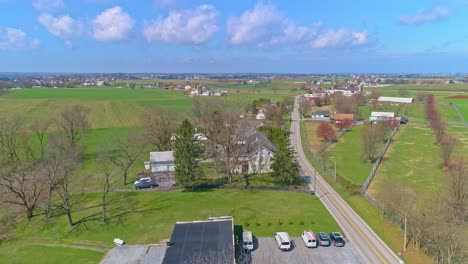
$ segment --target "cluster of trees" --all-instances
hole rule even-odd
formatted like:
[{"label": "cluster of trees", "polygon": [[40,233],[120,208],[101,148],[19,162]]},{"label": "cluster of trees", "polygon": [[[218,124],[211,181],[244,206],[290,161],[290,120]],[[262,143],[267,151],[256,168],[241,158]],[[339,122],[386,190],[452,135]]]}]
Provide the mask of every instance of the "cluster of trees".
[{"label": "cluster of trees", "polygon": [[468,164],[465,158],[452,156],[457,140],[446,133],[446,124],[441,118],[435,104],[435,98],[430,94],[426,98],[426,113],[428,124],[434,132],[440,148],[442,163],[446,176],[442,178],[442,182],[435,194],[429,197],[399,182],[392,180],[384,183],[385,187],[377,196],[382,206],[382,212],[397,222],[402,224],[406,221],[408,226],[409,238],[405,245],[411,241],[416,248],[424,250],[427,254],[432,255],[437,263],[464,263],[468,261],[468,246],[466,239],[468,227],[467,223],[468,217]]},{"label": "cluster of trees", "polygon": [[[24,209],[27,218],[32,218],[40,206],[46,221],[50,218],[53,195],[59,198],[62,209],[66,215],[70,226],[74,224],[71,214],[74,198],[72,194],[78,188],[72,188],[73,183],[72,174],[82,157],[79,143],[83,134],[90,128],[87,119],[88,110],[81,106],[73,106],[65,109],[57,118],[47,121],[37,121],[30,128],[25,127],[25,122],[19,118],[4,119],[0,121],[0,176],[1,202],[15,205]],[[44,136],[53,124],[58,133],[48,135],[47,142]],[[30,136],[35,136],[39,145],[31,143]]]},{"label": "cluster of trees", "polygon": [[466,242],[466,238],[468,213],[468,164],[465,160],[460,158],[451,163],[447,176],[440,187],[440,192],[429,197],[419,193],[404,184],[393,179],[383,183],[385,187],[381,188],[381,192],[377,196],[382,207],[382,213],[386,215],[394,221],[403,225],[407,221],[408,239],[405,243],[405,249],[408,243],[412,242],[415,247],[422,250],[427,254],[432,255],[437,263],[466,263],[468,260],[468,246]]},{"label": "cluster of trees", "polygon": [[[82,164],[84,147],[83,139],[91,127],[88,120],[89,109],[81,105],[74,105],[66,108],[55,118],[38,120],[28,127],[22,118],[7,118],[0,121],[0,202],[17,206],[23,209],[27,218],[31,218],[37,215],[43,215],[46,222],[57,213],[51,208],[56,208],[59,200],[59,210],[65,214],[70,228],[77,223],[72,216],[73,208],[83,193],[84,181],[74,172]],[[102,174],[98,179],[99,183],[102,187],[102,218],[104,222],[108,220],[107,207],[107,197],[112,185],[118,181],[117,170],[121,171],[124,184],[126,184],[129,170],[141,153],[142,146],[139,134],[130,133],[126,138],[110,139],[97,157]]]},{"label": "cluster of trees", "polygon": [[436,137],[437,142],[439,145],[441,162],[443,167],[446,168],[449,166],[452,155],[455,148],[458,142],[456,138],[447,133],[447,122],[443,121],[440,114],[435,105],[435,100],[433,95],[428,95],[426,98],[426,104],[425,109],[428,122],[429,126],[433,131]]}]

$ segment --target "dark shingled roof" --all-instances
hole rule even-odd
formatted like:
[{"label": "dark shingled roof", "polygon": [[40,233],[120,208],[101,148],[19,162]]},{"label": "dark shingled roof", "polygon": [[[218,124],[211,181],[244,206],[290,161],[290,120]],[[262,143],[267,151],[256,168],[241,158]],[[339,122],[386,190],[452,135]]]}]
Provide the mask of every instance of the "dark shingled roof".
[{"label": "dark shingled roof", "polygon": [[165,264],[188,264],[193,262],[198,263],[217,263],[222,260],[222,263],[234,263],[233,232],[233,219],[225,219],[221,220],[183,223],[177,223],[174,228],[170,241],[171,245],[168,248],[162,263]]}]

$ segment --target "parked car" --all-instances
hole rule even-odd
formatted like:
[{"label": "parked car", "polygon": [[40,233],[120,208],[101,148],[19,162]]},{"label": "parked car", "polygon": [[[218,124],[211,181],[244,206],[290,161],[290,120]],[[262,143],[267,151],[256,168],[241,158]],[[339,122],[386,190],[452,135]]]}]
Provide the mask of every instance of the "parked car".
[{"label": "parked car", "polygon": [[345,242],[343,236],[338,232],[333,232],[331,233],[330,234],[330,238],[334,246],[341,247],[345,246]]},{"label": "parked car", "polygon": [[134,182],[135,189],[149,188],[153,188],[158,186],[158,184],[154,183],[152,179],[148,177],[144,178],[142,178]]},{"label": "parked car", "polygon": [[292,242],[287,232],[278,232],[276,233],[275,234],[275,239],[277,243],[280,250],[287,251],[291,250],[291,242]]},{"label": "parked car", "polygon": [[316,234],[316,236],[320,246],[330,246],[331,244],[331,242],[329,238],[326,234],[327,233],[321,232],[320,232]]},{"label": "parked car", "polygon": [[314,248],[317,247],[317,242],[316,238],[314,234],[311,230],[307,231],[304,231],[302,234],[302,238],[306,247],[310,248]]}]

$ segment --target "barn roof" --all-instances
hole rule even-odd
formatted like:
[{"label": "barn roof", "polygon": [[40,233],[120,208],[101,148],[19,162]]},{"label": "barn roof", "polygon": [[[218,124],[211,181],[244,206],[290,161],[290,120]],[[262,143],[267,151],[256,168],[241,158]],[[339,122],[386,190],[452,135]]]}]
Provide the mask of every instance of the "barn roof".
[{"label": "barn roof", "polygon": [[174,160],[173,151],[165,151],[161,152],[150,152],[150,162],[173,162]]},{"label": "barn roof", "polygon": [[412,103],[414,102],[414,98],[395,97],[390,97],[380,96],[378,99],[378,101],[383,102],[388,102],[405,103]]}]

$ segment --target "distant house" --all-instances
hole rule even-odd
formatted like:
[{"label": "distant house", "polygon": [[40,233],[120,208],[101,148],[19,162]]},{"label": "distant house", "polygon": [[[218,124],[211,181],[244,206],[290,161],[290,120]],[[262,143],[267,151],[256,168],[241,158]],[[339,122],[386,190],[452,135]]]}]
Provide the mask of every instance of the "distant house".
[{"label": "distant house", "polygon": [[245,128],[243,131],[242,141],[239,142],[239,149],[240,153],[237,165],[233,172],[240,173],[268,173],[272,171],[270,167],[275,150],[275,146],[271,143],[265,135],[254,128]]},{"label": "distant house", "polygon": [[173,151],[164,151],[162,152],[150,152],[150,161],[148,161],[144,162],[145,166],[145,169],[148,170],[153,173],[154,172],[173,172],[175,169]]},{"label": "distant house", "polygon": [[335,114],[334,119],[335,124],[339,124],[345,121],[346,120],[352,120],[350,121],[354,122],[356,117],[355,114]]},{"label": "distant house", "polygon": [[384,102],[401,103],[412,103],[414,102],[414,98],[395,97],[390,97],[380,96],[378,99],[379,102]]},{"label": "distant house", "polygon": [[317,111],[311,113],[311,118],[316,119],[330,119],[330,112],[326,110],[321,110]]}]

